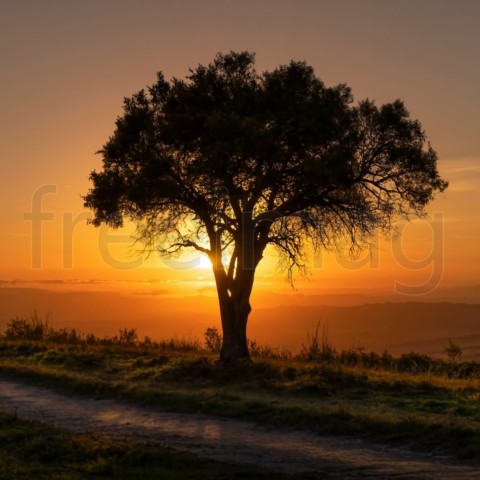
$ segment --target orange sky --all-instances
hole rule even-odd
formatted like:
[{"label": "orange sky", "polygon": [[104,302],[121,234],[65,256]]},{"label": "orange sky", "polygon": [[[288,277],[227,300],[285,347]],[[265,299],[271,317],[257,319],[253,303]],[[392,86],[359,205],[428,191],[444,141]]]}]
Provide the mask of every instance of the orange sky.
[{"label": "orange sky", "polygon": [[[188,67],[210,62],[218,51],[249,50],[257,52],[257,70],[270,69],[291,59],[308,61],[327,85],[344,82],[351,86],[356,99],[373,98],[380,104],[401,97],[414,118],[419,118],[439,156],[439,170],[451,187],[429,207],[429,217],[400,227],[400,236],[392,243],[373,239],[373,250],[354,263],[340,255],[322,255],[311,259],[311,278],[296,282],[301,292],[378,290],[420,295],[444,286],[480,284],[480,212],[480,136],[479,132],[480,38],[480,2],[431,0],[419,2],[399,0],[327,1],[192,1],[114,0],[71,2],[21,0],[0,4],[0,38],[2,65],[0,96],[0,197],[2,234],[0,238],[0,280],[44,281],[77,279],[89,283],[69,282],[70,288],[96,287],[108,280],[108,288],[125,289],[144,288],[146,279],[155,279],[148,287],[177,295],[211,291],[211,275],[204,267],[186,268],[196,257],[182,258],[172,265],[155,258],[146,260],[128,249],[128,227],[125,232],[110,232],[87,226],[81,196],[87,192],[89,172],[102,164],[96,153],[113,131],[115,118],[121,113],[122,99],[153,82],[159,69],[168,77],[188,75]],[[282,275],[276,271],[273,257],[262,266],[257,276],[258,291],[289,292]],[[29,214],[37,210],[42,213],[41,231],[33,231]]]}]

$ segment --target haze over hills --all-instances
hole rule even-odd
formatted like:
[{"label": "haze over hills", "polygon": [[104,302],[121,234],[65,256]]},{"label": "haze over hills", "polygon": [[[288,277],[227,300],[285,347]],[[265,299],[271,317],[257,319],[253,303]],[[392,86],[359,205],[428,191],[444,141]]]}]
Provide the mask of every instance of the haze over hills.
[{"label": "haze over hills", "polygon": [[[249,336],[262,343],[299,350],[320,320],[320,331],[327,325],[330,342],[339,349],[362,346],[367,350],[382,352],[386,349],[397,355],[411,351],[439,355],[443,354],[449,338],[463,347],[463,358],[480,358],[480,285],[440,290],[431,295],[420,298],[388,295],[351,294],[317,295],[264,293],[256,294],[252,302],[253,310],[249,324]],[[155,339],[173,336],[201,338],[207,326],[219,325],[216,297],[212,296],[172,297],[164,290],[146,290],[131,294],[108,291],[64,291],[7,286],[0,289],[0,331],[4,330],[6,323],[15,316],[26,316],[35,309],[43,316],[48,313],[54,327],[73,327],[84,333],[92,332],[100,336],[117,334],[120,327],[135,327],[141,337],[147,335]]]},{"label": "haze over hills", "polygon": [[347,349],[353,347],[363,347],[368,351],[372,350],[380,353],[386,349],[396,355],[407,352],[416,351],[433,355],[442,355],[448,343],[449,338],[463,346],[465,358],[480,358],[480,304],[433,303],[407,302],[403,303],[374,303],[357,306],[339,307],[326,306],[304,307],[276,307],[268,309],[260,309],[252,312],[252,331],[258,323],[262,328],[262,341],[264,332],[269,332],[270,343],[280,344],[283,339],[288,338],[289,345],[299,347],[305,339],[306,331],[312,332],[317,322],[321,321],[320,330],[327,325],[330,342],[339,349]]},{"label": "haze over hills", "polygon": [[444,288],[439,288],[430,293],[424,295],[412,296],[397,294],[387,291],[372,293],[366,289],[358,293],[353,292],[343,293],[304,294],[300,293],[291,294],[263,293],[257,298],[261,303],[267,302],[271,305],[293,305],[291,304],[306,306],[322,305],[337,306],[349,306],[360,305],[368,303],[375,303],[392,302],[396,303],[415,302],[448,302],[453,303],[480,304],[480,284],[478,285]]}]

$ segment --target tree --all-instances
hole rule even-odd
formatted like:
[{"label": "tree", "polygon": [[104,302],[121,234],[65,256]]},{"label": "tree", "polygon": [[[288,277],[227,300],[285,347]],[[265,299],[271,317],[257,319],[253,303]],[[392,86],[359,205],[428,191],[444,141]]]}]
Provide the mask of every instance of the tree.
[{"label": "tree", "polygon": [[117,119],[115,131],[99,153],[103,156],[103,171],[91,173],[92,188],[84,198],[86,206],[94,210],[93,224],[120,227],[125,219],[134,220],[139,238],[147,250],[157,250],[163,255],[174,255],[186,249],[194,249],[208,256],[212,265],[218,296],[223,334],[220,357],[224,362],[249,357],[246,332],[255,271],[267,246],[272,245],[278,250],[290,279],[294,268],[305,269],[305,247],[307,241],[320,248],[336,248],[338,239],[346,235],[353,249],[360,246],[375,232],[388,233],[396,216],[423,215],[425,205],[448,185],[437,172],[437,155],[428,143],[420,123],[412,119],[400,100],[378,107],[370,99],[354,104],[350,89],[345,84],[327,88],[306,62],[293,62],[261,74],[254,69],[254,53],[217,54],[212,64],[198,66],[184,79],[166,80],[160,72],[155,84],[124,100],[123,115]]}]

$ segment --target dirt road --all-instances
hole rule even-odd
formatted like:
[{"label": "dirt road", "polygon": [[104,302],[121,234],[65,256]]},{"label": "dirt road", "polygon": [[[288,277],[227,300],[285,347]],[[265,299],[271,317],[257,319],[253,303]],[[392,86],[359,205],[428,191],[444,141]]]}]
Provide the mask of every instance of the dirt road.
[{"label": "dirt road", "polygon": [[272,429],[249,422],[203,415],[170,413],[149,407],[142,407],[105,399],[98,400],[62,395],[45,388],[7,379],[0,379],[0,407],[8,412],[16,412],[20,418],[36,419],[46,424],[77,432],[89,432],[136,441],[148,441],[211,458],[224,462],[256,465],[272,472],[278,471],[299,474],[316,472],[320,478],[359,479],[408,479],[443,480],[480,479],[480,469],[470,465],[462,465],[451,459],[417,454],[407,450],[374,445],[365,441],[331,436],[318,436],[310,432],[282,429]]}]

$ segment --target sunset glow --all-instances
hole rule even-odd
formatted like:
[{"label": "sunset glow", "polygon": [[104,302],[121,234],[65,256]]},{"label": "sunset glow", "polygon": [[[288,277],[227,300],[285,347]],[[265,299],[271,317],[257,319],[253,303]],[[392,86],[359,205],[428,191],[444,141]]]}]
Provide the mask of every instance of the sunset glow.
[{"label": "sunset glow", "polygon": [[[349,296],[368,295],[373,301],[438,301],[462,298],[467,302],[480,302],[480,252],[477,241],[480,237],[480,170],[479,99],[480,65],[478,61],[480,4],[474,1],[454,2],[415,2],[368,0],[360,2],[224,2],[138,2],[41,2],[29,1],[2,3],[0,16],[2,59],[0,174],[2,215],[0,283],[0,332],[10,318],[38,309],[43,313],[50,312],[57,325],[69,324],[109,334],[126,325],[137,327],[142,335],[201,335],[206,326],[219,323],[211,261],[204,254],[190,253],[168,259],[146,254],[135,240],[135,226],[128,224],[118,231],[88,224],[92,214],[83,207],[82,197],[91,187],[89,172],[101,169],[101,157],[95,154],[112,134],[124,98],[153,83],[159,70],[168,78],[185,78],[189,69],[210,62],[217,52],[247,50],[256,52],[258,71],[270,70],[293,59],[307,61],[328,86],[344,83],[350,85],[356,101],[369,97],[379,105],[401,98],[413,117],[420,120],[434,149],[438,152],[438,171],[451,185],[428,206],[425,219],[398,220],[396,234],[389,238],[376,237],[354,258],[346,248],[336,252],[307,252],[308,276],[297,276],[294,291],[279,267],[275,250],[269,250],[256,273],[251,327],[258,338],[267,341],[273,315],[261,309],[308,305],[310,296],[324,295],[332,305],[350,305]],[[273,342],[289,343],[289,332],[282,332]],[[290,342],[298,348],[300,335]],[[316,321],[317,313],[304,316]]]}]

